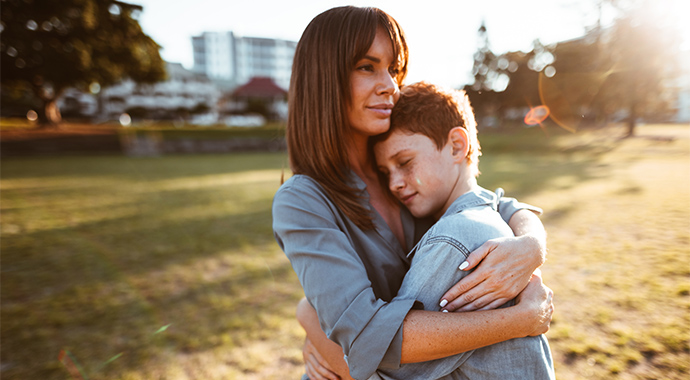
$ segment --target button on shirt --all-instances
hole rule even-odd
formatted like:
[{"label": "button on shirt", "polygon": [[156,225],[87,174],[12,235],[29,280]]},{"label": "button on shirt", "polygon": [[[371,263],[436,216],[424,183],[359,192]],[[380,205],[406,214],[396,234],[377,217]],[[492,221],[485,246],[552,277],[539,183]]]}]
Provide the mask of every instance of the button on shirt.
[{"label": "button on shirt", "polygon": [[[414,299],[395,298],[411,261],[387,224],[371,205],[365,183],[354,173],[350,171],[350,185],[360,192],[362,205],[371,212],[376,230],[362,230],[346,217],[329,198],[324,189],[313,179],[305,175],[295,175],[285,182],[276,193],[273,203],[273,229],[276,240],[287,256],[301,283],[307,299],[317,312],[321,327],[328,337],[342,347],[352,378],[367,379],[379,368],[396,368],[400,366],[403,320],[415,303]],[[401,216],[407,246],[413,247],[431,224],[428,220],[416,220],[403,206]],[[526,207],[513,199],[503,197],[498,210],[507,222],[515,211]]]}]

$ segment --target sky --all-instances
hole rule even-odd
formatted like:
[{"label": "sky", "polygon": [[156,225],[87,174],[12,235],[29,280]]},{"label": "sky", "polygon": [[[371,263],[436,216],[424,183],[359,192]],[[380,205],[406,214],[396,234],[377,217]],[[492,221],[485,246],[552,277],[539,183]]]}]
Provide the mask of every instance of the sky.
[{"label": "sky", "polygon": [[[277,38],[298,41],[304,29],[314,16],[330,8],[343,5],[376,6],[395,18],[405,31],[410,51],[408,83],[423,80],[446,86],[458,87],[471,82],[472,57],[478,46],[477,31],[483,20],[487,28],[491,48],[496,53],[519,50],[529,51],[535,38],[547,44],[583,36],[585,28],[596,23],[598,15],[594,0],[399,0],[364,1],[354,0],[347,2],[328,0],[311,1],[285,0],[195,0],[191,1],[149,0],[128,0],[145,8],[139,19],[142,29],[162,46],[161,55],[166,61],[182,63],[188,70],[193,67],[191,37],[206,31],[231,31],[245,36]],[[671,0],[676,2],[690,4],[690,0]]]}]

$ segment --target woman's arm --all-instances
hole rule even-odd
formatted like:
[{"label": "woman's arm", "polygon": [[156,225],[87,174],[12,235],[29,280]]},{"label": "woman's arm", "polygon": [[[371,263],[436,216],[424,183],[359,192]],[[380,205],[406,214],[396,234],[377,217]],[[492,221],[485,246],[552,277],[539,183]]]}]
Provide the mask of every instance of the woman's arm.
[{"label": "woman's arm", "polygon": [[408,313],[403,325],[403,337],[401,363],[409,363],[425,361],[441,358],[504,341],[509,339],[542,334],[548,331],[554,309],[552,301],[553,292],[542,283],[540,276],[532,276],[527,287],[516,299],[517,304],[512,307],[492,310],[457,313],[442,313],[431,311],[413,310]]},{"label": "woman's arm", "polygon": [[[554,308],[552,301],[553,292],[541,282],[541,277],[534,275],[530,280],[527,288],[517,297],[515,306],[501,309],[460,313],[442,313],[430,311],[410,310],[403,323],[403,334],[401,364],[427,361],[446,357],[514,338],[539,335],[548,331]],[[328,339],[319,326],[316,311],[303,299],[298,306],[298,319],[307,333],[307,338],[313,346],[305,350],[305,361],[308,367],[308,375],[312,380],[324,378],[331,379],[328,374],[336,373],[343,379],[350,379],[347,365],[344,360],[341,347]],[[307,357],[314,354],[312,348],[316,349],[327,363],[314,357],[307,361]],[[462,337],[462,339],[452,339],[448,337]]]},{"label": "woman's arm", "polygon": [[540,220],[534,212],[523,209],[514,213],[510,219],[509,224],[516,237],[512,238],[502,238],[489,240],[470,254],[467,260],[468,265],[462,270],[469,270],[480,264],[475,270],[446,292],[439,302],[443,305],[443,299],[448,301],[443,309],[450,311],[465,311],[494,309],[512,299],[527,286],[533,272],[545,262],[546,256],[546,232]]},{"label": "woman's arm", "polygon": [[297,319],[306,332],[306,336],[305,345],[303,351],[306,373],[310,380],[318,380],[323,379],[336,380],[340,379],[347,380],[352,380],[349,374],[349,369],[344,359],[342,348],[334,342],[328,339],[326,335],[321,329],[316,312],[304,297],[299,303],[297,309]]}]

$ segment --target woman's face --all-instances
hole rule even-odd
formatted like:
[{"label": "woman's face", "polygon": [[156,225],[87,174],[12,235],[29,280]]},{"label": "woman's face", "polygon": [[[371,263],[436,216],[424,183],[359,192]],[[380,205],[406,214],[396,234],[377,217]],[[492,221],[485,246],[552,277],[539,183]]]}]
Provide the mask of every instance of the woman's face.
[{"label": "woman's face", "polygon": [[353,133],[367,137],[376,135],[386,132],[390,126],[390,117],[392,109],[399,96],[399,89],[395,79],[397,72],[397,58],[394,54],[391,43],[386,33],[382,28],[378,28],[374,41],[365,56],[356,63],[350,79],[351,93],[351,99],[348,109],[348,117]]}]

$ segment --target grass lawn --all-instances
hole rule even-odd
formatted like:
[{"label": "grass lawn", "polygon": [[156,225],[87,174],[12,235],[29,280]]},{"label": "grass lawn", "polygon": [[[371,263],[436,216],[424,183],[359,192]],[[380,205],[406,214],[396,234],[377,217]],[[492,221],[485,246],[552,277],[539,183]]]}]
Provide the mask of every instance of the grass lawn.
[{"label": "grass lawn", "polygon": [[[294,318],[294,306],[303,293],[292,269],[272,237],[270,207],[287,159],[284,153],[264,154],[169,156],[159,158],[95,157],[12,158],[1,160],[1,353],[0,376],[4,379],[72,379],[71,371],[90,379],[298,379],[302,372],[301,349],[303,334]],[[690,126],[642,126],[636,138],[621,140],[622,127],[567,135],[552,132],[549,138],[537,128],[515,134],[479,136],[483,143],[480,183],[488,188],[503,186],[508,194],[545,208],[543,219],[549,233],[549,258],[544,270],[545,282],[555,290],[556,314],[549,334],[559,379],[605,379],[688,378],[690,368]]]}]

